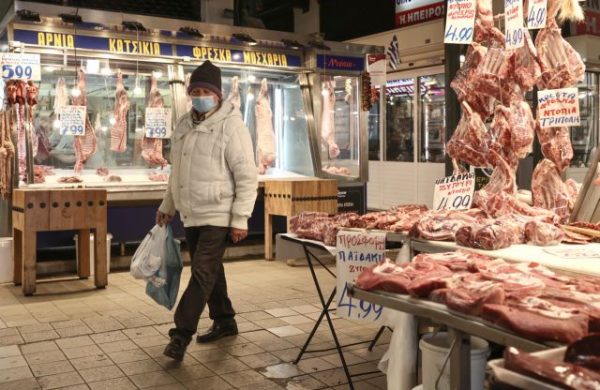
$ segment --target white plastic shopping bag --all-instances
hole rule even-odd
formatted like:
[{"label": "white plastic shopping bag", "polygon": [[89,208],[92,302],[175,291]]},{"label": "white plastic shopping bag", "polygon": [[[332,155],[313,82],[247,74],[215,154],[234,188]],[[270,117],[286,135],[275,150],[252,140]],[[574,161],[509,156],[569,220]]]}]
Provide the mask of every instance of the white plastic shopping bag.
[{"label": "white plastic shopping bag", "polygon": [[416,365],[417,357],[417,335],[416,322],[414,316],[409,314],[393,310],[386,310],[387,315],[386,322],[393,330],[393,334],[387,351],[382,358],[378,366],[379,369],[387,375],[387,389],[392,390],[410,390],[415,386],[417,369]]},{"label": "white plastic shopping bag", "polygon": [[[130,269],[130,273],[134,278],[139,279],[154,280],[158,271],[163,267],[163,260],[165,256],[167,233],[167,227],[155,225],[146,236],[139,246],[132,258]],[[152,283],[162,283],[157,280]]]}]

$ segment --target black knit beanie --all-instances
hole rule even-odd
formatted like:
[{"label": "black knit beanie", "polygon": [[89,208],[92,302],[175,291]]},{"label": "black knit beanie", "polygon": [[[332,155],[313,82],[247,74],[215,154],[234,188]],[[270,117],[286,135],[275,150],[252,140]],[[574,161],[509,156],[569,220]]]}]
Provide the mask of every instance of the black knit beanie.
[{"label": "black knit beanie", "polygon": [[221,80],[221,72],[219,68],[207,60],[201,65],[196,68],[191,75],[189,85],[187,89],[188,94],[195,88],[205,88],[210,90],[218,95],[220,99],[222,99]]}]

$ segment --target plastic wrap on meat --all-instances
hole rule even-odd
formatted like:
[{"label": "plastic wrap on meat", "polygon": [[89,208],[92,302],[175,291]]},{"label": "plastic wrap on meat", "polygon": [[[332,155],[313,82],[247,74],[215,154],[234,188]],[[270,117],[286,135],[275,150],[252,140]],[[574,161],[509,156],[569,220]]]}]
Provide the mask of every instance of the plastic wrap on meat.
[{"label": "plastic wrap on meat", "polygon": [[558,215],[563,223],[567,221],[570,215],[572,205],[571,194],[567,186],[563,181],[557,168],[552,161],[544,158],[536,167],[533,173],[532,182],[533,206],[540,207],[552,211]]},{"label": "plastic wrap on meat", "polygon": [[485,167],[489,166],[487,161],[488,147],[488,140],[489,142],[488,132],[479,114],[473,111],[469,104],[462,102],[462,116],[450,140],[447,145],[448,155],[455,161],[459,160],[471,165],[478,167]]},{"label": "plastic wrap on meat", "polygon": [[524,30],[525,43],[523,46],[515,50],[509,61],[510,75],[511,79],[518,85],[523,92],[531,91],[538,82],[541,76],[541,68],[539,63],[537,50],[528,30]]},{"label": "plastic wrap on meat", "polygon": [[130,105],[127,93],[123,81],[123,76],[120,68],[117,73],[115,98],[114,117],[115,123],[110,131],[111,138],[110,150],[116,152],[125,152],[127,149],[127,116]]},{"label": "plastic wrap on meat", "polygon": [[570,139],[569,130],[567,127],[558,127],[542,128],[538,126],[536,129],[538,139],[541,145],[542,153],[544,157],[552,161],[560,172],[563,172],[570,164],[573,157],[573,150]]},{"label": "plastic wrap on meat", "polygon": [[557,245],[562,241],[565,235],[562,230],[553,224],[539,221],[530,221],[525,226],[525,235],[527,242],[540,246]]},{"label": "plastic wrap on meat", "polygon": [[403,294],[406,294],[411,278],[404,271],[408,263],[401,265],[397,265],[387,258],[384,262],[374,267],[369,268],[361,273],[356,280],[357,287],[366,290],[377,290]]},{"label": "plastic wrap on meat", "polygon": [[596,371],[596,373],[600,374],[600,334],[592,334],[594,335],[589,335],[569,345],[565,352],[564,361],[570,363],[585,367],[592,370]]},{"label": "plastic wrap on meat", "polygon": [[468,315],[480,316],[484,305],[487,304],[504,304],[505,300],[505,293],[500,284],[480,279],[476,277],[468,276],[461,286],[447,289],[444,293],[444,302],[448,308]]},{"label": "plastic wrap on meat", "polygon": [[272,166],[275,161],[276,157],[273,124],[273,116],[270,104],[270,99],[268,93],[267,79],[263,79],[261,83],[261,87],[256,100],[255,110],[256,116],[257,148],[257,161],[260,174],[264,174],[268,168]]},{"label": "plastic wrap on meat", "polygon": [[556,362],[537,357],[525,352],[520,351],[513,347],[510,347],[505,350],[504,356],[505,362],[505,368],[559,387],[564,389],[583,390],[596,390],[600,389],[600,374],[588,369],[570,363]]},{"label": "plastic wrap on meat", "polygon": [[480,190],[475,193],[473,204],[474,207],[478,207],[488,215],[495,218],[516,214],[524,216],[534,217],[542,221],[553,223],[559,223],[560,217],[552,211],[539,207],[531,206],[504,192],[492,194],[484,190]]},{"label": "plastic wrap on meat", "polygon": [[482,317],[491,322],[511,330],[520,335],[524,336],[533,341],[554,341],[566,343],[572,342],[586,335],[588,327],[588,317],[584,315],[565,315],[562,319],[560,314],[553,316],[542,315],[531,311],[497,304],[485,304],[482,309]]},{"label": "plastic wrap on meat", "polygon": [[550,26],[540,30],[536,38],[536,46],[542,73],[540,78],[537,84],[539,89],[557,89],[570,87],[575,85],[583,79],[585,71],[585,66],[579,54],[561,35],[561,29],[557,26]]},{"label": "plastic wrap on meat", "polygon": [[[75,173],[80,173],[83,169],[84,165],[92,155],[96,152],[97,142],[95,130],[87,115],[85,121],[85,128],[83,136],[74,136],[74,147],[76,158],[74,169]],[[87,106],[86,86],[84,70],[80,68],[78,71],[78,83],[79,95],[72,99],[72,104],[78,106]]]},{"label": "plastic wrap on meat", "polygon": [[490,150],[488,156],[488,161],[495,167],[488,183],[484,188],[484,190],[490,193],[499,193],[504,192],[508,194],[514,195],[517,191],[516,176],[515,169],[509,165],[509,164],[499,153],[494,150]]},{"label": "plastic wrap on meat", "polygon": [[464,225],[455,232],[455,239],[457,244],[468,247],[477,249],[494,250],[510,247],[516,241],[513,230],[509,227],[504,226],[500,224],[496,224],[493,220],[489,220],[482,223]]},{"label": "plastic wrap on meat", "polygon": [[487,216],[478,209],[471,209],[462,211],[432,210],[425,213],[421,216],[411,231],[411,236],[431,240],[440,241],[453,240],[457,230],[464,225],[476,223],[480,219]]}]

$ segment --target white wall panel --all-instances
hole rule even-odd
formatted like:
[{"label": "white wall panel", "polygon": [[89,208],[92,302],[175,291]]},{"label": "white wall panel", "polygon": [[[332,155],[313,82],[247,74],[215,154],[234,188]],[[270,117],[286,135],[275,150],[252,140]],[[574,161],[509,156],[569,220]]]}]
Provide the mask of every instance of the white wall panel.
[{"label": "white wall panel", "polygon": [[417,196],[418,202],[426,205],[431,208],[432,206],[435,180],[445,176],[445,165],[442,163],[417,163],[417,170],[418,182],[417,189]]}]

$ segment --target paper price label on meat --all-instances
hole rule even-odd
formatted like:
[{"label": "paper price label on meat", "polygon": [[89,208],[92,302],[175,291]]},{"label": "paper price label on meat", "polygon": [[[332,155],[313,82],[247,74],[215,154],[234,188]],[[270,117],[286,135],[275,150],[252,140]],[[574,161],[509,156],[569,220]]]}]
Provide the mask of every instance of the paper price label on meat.
[{"label": "paper price label on meat", "polygon": [[2,53],[0,58],[0,62],[2,67],[2,78],[6,80],[13,79],[40,81],[41,79],[40,56],[39,54],[29,54],[7,53]]},{"label": "paper price label on meat", "polygon": [[475,11],[476,4],[475,0],[448,0],[446,20],[446,26],[444,38],[444,43],[453,44],[469,44],[473,41],[475,17],[476,9]]},{"label": "paper price label on meat", "polygon": [[169,108],[155,107],[147,107],[145,113],[145,136],[148,138],[171,138],[171,111]]},{"label": "paper price label on meat", "polygon": [[542,28],[546,26],[547,12],[547,0],[531,0],[528,2],[527,25],[528,29],[538,29]]},{"label": "paper price label on meat", "polygon": [[469,209],[472,203],[475,186],[475,178],[473,174],[469,173],[466,173],[438,179],[435,184],[433,205],[436,210],[452,210]]},{"label": "paper price label on meat", "polygon": [[69,105],[61,108],[59,115],[59,119],[60,125],[59,130],[61,135],[80,136],[85,135],[85,127],[87,110],[85,106],[75,106]]},{"label": "paper price label on meat", "polygon": [[506,49],[516,49],[522,47],[524,44],[524,35],[523,12],[523,4],[522,0],[505,0],[505,43]]},{"label": "paper price label on meat", "polygon": [[336,261],[337,281],[336,288],[337,316],[344,318],[374,322],[379,321],[382,317],[383,307],[348,295],[348,286],[365,270],[376,265],[384,260],[386,232],[374,232],[343,230],[338,232],[336,249],[337,249]]},{"label": "paper price label on meat", "polygon": [[566,89],[546,90],[537,91],[538,103],[538,119],[541,128],[578,126],[581,124],[580,117],[579,97],[577,88],[564,88]]}]

